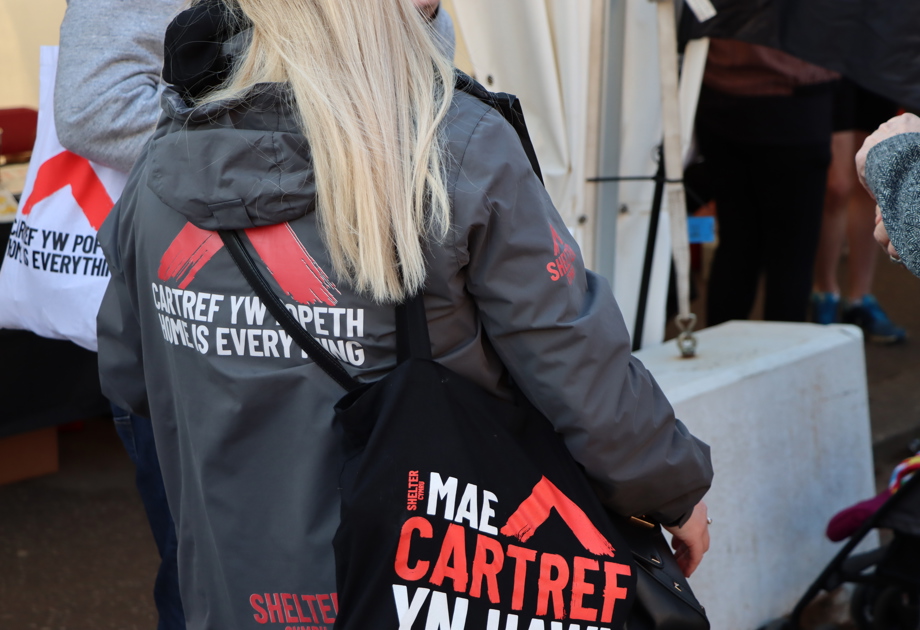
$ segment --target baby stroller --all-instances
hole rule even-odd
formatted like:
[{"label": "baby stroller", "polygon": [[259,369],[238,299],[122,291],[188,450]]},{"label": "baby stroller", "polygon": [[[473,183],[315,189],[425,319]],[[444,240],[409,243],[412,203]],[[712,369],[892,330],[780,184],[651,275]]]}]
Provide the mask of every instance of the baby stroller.
[{"label": "baby stroller", "polygon": [[[788,618],[773,620],[759,630],[799,630],[803,611],[821,591],[831,591],[845,583],[857,584],[850,601],[851,616],[859,630],[920,630],[920,471],[910,477],[879,506],[877,510],[852,532],[848,540],[798,602]],[[871,551],[852,555],[853,551],[871,530],[877,528],[891,528],[894,536],[889,543]]]}]

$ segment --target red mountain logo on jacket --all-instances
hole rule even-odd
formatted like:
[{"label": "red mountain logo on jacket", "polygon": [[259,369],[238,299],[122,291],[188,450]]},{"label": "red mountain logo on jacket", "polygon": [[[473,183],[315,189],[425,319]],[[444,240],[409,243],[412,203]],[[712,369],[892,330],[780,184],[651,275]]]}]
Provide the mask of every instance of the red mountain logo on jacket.
[{"label": "red mountain logo on jacket", "polygon": [[29,215],[35,205],[69,185],[74,199],[93,228],[98,231],[114,203],[92,166],[88,160],[69,151],[64,151],[47,160],[40,166],[31,192],[22,209],[22,215]]},{"label": "red mountain logo on jacket", "polygon": [[[301,304],[312,304],[320,302],[332,307],[338,302],[333,293],[338,291],[327,275],[311,256],[288,223],[252,228],[244,230],[253,247],[285,294]],[[200,229],[189,222],[175,238],[162,257],[158,272],[159,279],[165,281],[177,281],[179,288],[184,289],[190,284],[197,274],[224,245],[217,232]]]},{"label": "red mountain logo on jacket", "polygon": [[576,259],[576,255],[572,247],[561,238],[551,224],[550,226],[554,247],[554,252],[555,260],[547,264],[546,268],[550,275],[551,279],[555,282],[565,277],[570,285],[573,283],[575,276],[575,270],[573,264]]}]

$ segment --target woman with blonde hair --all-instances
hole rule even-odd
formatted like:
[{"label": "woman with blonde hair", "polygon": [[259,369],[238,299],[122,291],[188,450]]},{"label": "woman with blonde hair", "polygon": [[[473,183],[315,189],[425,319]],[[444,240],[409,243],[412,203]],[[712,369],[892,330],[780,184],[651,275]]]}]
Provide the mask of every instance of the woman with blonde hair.
[{"label": "woman with blonde hair", "polygon": [[239,230],[287,309],[358,381],[377,381],[396,365],[393,306],[422,291],[434,359],[501,398],[513,397],[510,382],[550,419],[609,507],[624,515],[645,515],[671,527],[685,573],[692,572],[708,546],[705,507],[700,501],[712,480],[708,449],[680,423],[652,377],[630,353],[628,334],[606,281],[585,270],[578,249],[534,172],[515,132],[495,109],[454,87],[454,72],[426,16],[409,0],[228,0],[195,6],[176,20],[188,31],[211,23],[214,38],[168,36],[164,116],[135,168],[121,201],[99,233],[113,273],[99,317],[100,371],[104,390],[116,403],[152,418],[166,489],[178,532],[181,588],[189,629],[331,626],[339,610],[331,542],[339,520],[338,476],[344,457],[332,424],[333,406],[343,393],[273,320],[232,261],[215,230]]}]

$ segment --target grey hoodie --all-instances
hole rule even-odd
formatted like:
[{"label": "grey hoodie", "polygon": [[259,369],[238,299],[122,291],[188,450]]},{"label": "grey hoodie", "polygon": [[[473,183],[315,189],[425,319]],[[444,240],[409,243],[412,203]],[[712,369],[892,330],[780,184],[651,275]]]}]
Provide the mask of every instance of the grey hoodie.
[{"label": "grey hoodie", "polygon": [[[55,123],[61,144],[66,148],[97,163],[125,172],[130,170],[155,127],[160,114],[159,99],[164,86],[160,81],[164,58],[164,32],[171,19],[188,4],[187,0],[69,0],[60,33],[60,50],[54,100]],[[453,58],[455,46],[454,24],[446,10],[439,10],[432,24],[438,44],[448,58]]]},{"label": "grey hoodie", "polygon": [[[120,201],[99,233],[113,273],[98,319],[100,373],[104,391],[115,403],[151,417],[169,501],[178,528],[181,593],[190,629],[331,627],[337,608],[331,542],[338,520],[337,475],[343,461],[332,427],[333,405],[343,392],[305,356],[264,310],[211,229],[244,229],[264,273],[300,321],[360,380],[377,380],[395,365],[394,310],[355,293],[334,274],[316,224],[310,152],[277,85],[244,102],[213,104],[193,112],[169,89],[164,96],[165,115],[135,168]],[[444,126],[453,226],[445,242],[429,244],[425,301],[435,359],[500,396],[509,396],[509,376],[552,422],[595,482],[603,501],[622,514],[649,514],[666,523],[679,521],[708,490],[712,474],[708,447],[689,434],[646,369],[631,354],[627,330],[607,282],[584,268],[578,248],[533,171],[514,131],[497,112],[469,95],[458,93]]]}]

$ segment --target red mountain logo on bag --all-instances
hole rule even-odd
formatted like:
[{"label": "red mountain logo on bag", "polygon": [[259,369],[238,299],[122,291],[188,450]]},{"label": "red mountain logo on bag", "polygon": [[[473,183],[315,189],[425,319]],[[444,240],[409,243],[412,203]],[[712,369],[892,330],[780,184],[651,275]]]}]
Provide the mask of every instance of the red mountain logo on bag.
[{"label": "red mountain logo on bag", "polygon": [[554,282],[559,280],[564,277],[568,280],[569,286],[574,282],[575,274],[575,270],[573,264],[576,259],[576,255],[572,247],[561,238],[551,224],[550,226],[554,247],[554,252],[555,260],[547,264],[546,268]]},{"label": "red mountain logo on bag", "polygon": [[94,230],[98,230],[107,216],[114,203],[92,166],[88,160],[69,151],[64,151],[46,160],[39,168],[31,192],[22,209],[22,215],[29,215],[37,204],[65,187],[70,186],[73,197]]},{"label": "red mountain logo on bag", "polygon": [[[337,300],[333,293],[338,291],[327,275],[311,256],[288,223],[252,228],[244,231],[264,263],[285,294],[302,304],[324,303],[329,306],[336,306]],[[194,279],[196,275],[224,245],[217,232],[200,229],[189,222],[179,233],[164,253],[158,271],[159,279],[165,281],[177,281],[179,289],[185,289]]]},{"label": "red mountain logo on bag", "polygon": [[548,518],[552,509],[556,511],[586,550],[595,555],[614,556],[614,548],[598,530],[581,509],[544,476],[528,498],[524,500],[500,531],[504,535],[517,538],[525,543]]}]

